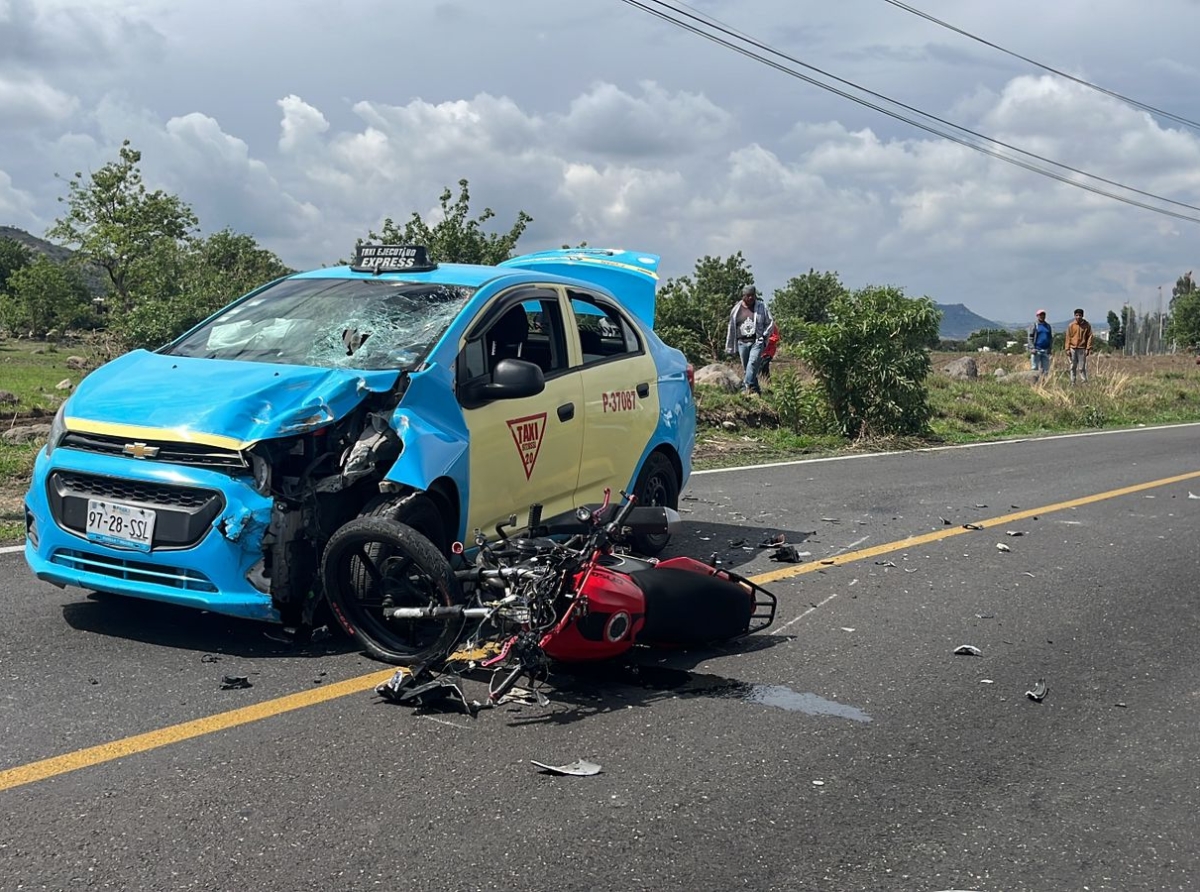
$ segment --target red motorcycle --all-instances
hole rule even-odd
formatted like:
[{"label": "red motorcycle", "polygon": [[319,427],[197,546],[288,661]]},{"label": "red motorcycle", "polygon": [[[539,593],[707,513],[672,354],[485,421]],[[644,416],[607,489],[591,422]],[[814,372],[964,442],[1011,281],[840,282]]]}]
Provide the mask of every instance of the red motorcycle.
[{"label": "red motorcycle", "polygon": [[486,701],[473,706],[492,707],[525,675],[536,681],[546,676],[552,662],[584,662],[619,658],[637,645],[685,647],[733,639],[767,628],[775,619],[776,597],[739,574],[684,556],[655,561],[617,552],[636,535],[668,532],[679,516],[669,509],[636,506],[633,496],[613,505],[607,491],[602,505],[577,509],[570,538],[567,528],[541,525],[537,505],[531,511],[526,535],[510,538],[504,525],[497,528],[499,539],[490,543],[477,531],[473,556],[468,557],[460,542],[454,546],[458,570],[425,537],[403,524],[383,518],[362,518],[346,524],[329,541],[322,563],[322,579],[335,616],[372,657],[404,667],[379,692],[390,699],[415,702],[433,687],[455,686],[440,676],[479,669],[492,671]]}]

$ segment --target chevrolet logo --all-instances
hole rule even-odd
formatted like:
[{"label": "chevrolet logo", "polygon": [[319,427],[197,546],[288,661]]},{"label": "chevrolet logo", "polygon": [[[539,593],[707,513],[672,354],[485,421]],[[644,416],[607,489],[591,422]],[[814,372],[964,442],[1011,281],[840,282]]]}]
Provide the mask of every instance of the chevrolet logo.
[{"label": "chevrolet logo", "polygon": [[160,449],[156,446],[150,446],[143,442],[126,443],[123,448],[123,453],[139,459],[154,458],[158,456]]}]

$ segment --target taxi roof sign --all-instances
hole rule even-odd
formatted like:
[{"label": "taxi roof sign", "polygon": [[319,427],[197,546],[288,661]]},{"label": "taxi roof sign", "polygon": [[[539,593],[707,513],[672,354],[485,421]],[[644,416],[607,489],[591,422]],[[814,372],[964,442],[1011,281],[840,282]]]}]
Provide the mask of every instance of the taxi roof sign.
[{"label": "taxi roof sign", "polygon": [[359,244],[356,248],[354,259],[349,267],[356,272],[370,272],[376,275],[387,272],[406,272],[429,271],[437,268],[437,264],[429,262],[427,248],[421,245],[393,245]]}]

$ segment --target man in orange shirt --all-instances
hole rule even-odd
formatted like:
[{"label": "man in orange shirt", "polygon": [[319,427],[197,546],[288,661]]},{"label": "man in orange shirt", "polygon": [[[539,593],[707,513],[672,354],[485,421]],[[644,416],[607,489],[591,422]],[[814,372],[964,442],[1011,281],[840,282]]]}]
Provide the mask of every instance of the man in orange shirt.
[{"label": "man in orange shirt", "polygon": [[1068,326],[1065,339],[1065,347],[1070,363],[1070,383],[1075,384],[1078,370],[1079,379],[1083,382],[1087,382],[1087,356],[1091,353],[1093,335],[1090,323],[1084,319],[1084,310],[1077,308],[1074,312],[1074,319]]}]

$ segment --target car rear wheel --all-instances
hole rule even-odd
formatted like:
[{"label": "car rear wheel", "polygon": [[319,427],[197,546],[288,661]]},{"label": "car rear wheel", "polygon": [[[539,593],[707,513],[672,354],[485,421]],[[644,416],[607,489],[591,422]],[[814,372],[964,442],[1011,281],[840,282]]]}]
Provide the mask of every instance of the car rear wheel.
[{"label": "car rear wheel", "polygon": [[[634,492],[639,505],[657,506],[678,510],[680,484],[673,464],[666,456],[659,452],[655,452],[648,457],[636,482]],[[638,534],[634,536],[631,543],[636,552],[649,556],[657,555],[664,549],[670,540],[670,533]]]}]

